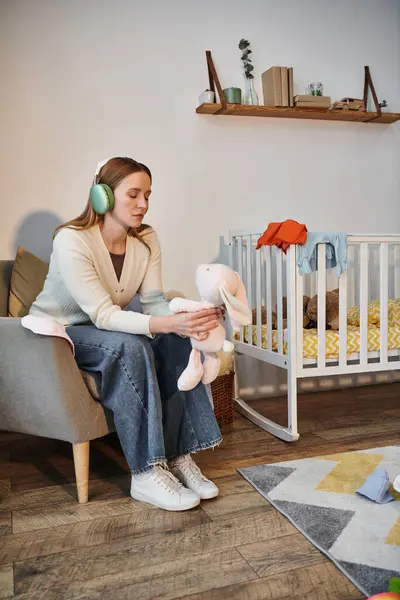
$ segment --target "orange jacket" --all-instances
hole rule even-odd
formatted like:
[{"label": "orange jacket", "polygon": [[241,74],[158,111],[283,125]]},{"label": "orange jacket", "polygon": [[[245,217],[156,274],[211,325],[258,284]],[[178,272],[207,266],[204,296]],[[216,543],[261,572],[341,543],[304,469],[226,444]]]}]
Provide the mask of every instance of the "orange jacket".
[{"label": "orange jacket", "polygon": [[265,245],[269,245],[270,246],[275,245],[280,248],[286,253],[287,248],[292,244],[297,244],[304,245],[307,239],[307,229],[305,225],[301,224],[296,221],[288,219],[284,222],[276,223],[270,223],[266,231],[258,239],[256,248],[258,249]]}]

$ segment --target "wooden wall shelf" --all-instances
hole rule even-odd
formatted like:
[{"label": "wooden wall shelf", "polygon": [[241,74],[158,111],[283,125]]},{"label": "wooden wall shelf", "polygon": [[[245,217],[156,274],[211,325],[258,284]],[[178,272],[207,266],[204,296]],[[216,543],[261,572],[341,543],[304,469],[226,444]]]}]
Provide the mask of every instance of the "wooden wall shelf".
[{"label": "wooden wall shelf", "polygon": [[391,124],[400,120],[400,113],[390,113],[382,112],[381,115],[375,112],[349,111],[324,109],[285,107],[251,106],[249,105],[227,104],[225,109],[221,104],[213,103],[204,103],[197,107],[196,111],[198,114],[215,115],[245,116],[254,117],[283,118],[305,119],[335,121],[341,121],[380,124]]}]

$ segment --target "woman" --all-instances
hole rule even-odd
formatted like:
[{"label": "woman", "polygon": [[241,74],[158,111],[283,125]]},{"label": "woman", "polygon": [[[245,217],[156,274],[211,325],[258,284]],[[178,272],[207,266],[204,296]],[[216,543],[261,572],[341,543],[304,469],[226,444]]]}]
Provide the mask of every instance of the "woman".
[{"label": "woman", "polygon": [[[189,392],[178,392],[177,381],[187,364],[191,347],[185,336],[204,339],[217,324],[220,316],[220,309],[211,309],[192,314],[171,314],[162,292],[161,273],[161,253],[155,231],[142,223],[148,209],[152,179],[148,167],[129,158],[114,157],[98,166],[93,183],[109,186],[113,201],[109,212],[100,215],[95,202],[89,200],[83,214],[57,229],[55,236],[49,270],[44,288],[31,308],[31,315],[50,316],[67,326],[67,332],[74,343],[77,363],[81,369],[101,374],[101,403],[112,411],[116,428],[122,448],[132,473],[131,494],[133,498],[151,503],[167,510],[186,510],[198,505],[201,500],[218,496],[218,488],[203,475],[189,454],[214,447],[222,440],[212,407],[209,389],[201,384]],[[128,305],[138,291],[144,314],[121,309]],[[108,190],[99,186],[93,189]]]}]

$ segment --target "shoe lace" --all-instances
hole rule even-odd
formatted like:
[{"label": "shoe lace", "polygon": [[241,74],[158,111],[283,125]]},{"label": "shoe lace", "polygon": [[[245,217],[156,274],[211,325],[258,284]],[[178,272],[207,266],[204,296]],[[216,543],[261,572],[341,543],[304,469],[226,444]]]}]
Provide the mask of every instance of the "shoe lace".
[{"label": "shoe lace", "polygon": [[163,467],[157,465],[155,476],[155,481],[161,485],[164,489],[170,492],[177,492],[181,490],[183,486],[178,480],[170,471]]},{"label": "shoe lace", "polygon": [[179,468],[184,474],[192,479],[192,481],[198,482],[199,479],[204,482],[208,482],[208,480],[203,474],[200,469],[190,456],[186,456],[181,458],[178,462]]}]

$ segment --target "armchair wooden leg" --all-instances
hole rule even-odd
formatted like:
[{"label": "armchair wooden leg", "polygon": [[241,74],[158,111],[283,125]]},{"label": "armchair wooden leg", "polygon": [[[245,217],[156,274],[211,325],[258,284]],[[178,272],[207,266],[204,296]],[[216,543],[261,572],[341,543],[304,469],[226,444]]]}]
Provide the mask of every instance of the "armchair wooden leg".
[{"label": "armchair wooden leg", "polygon": [[73,444],[73,451],[76,480],[78,500],[79,503],[86,503],[88,500],[89,476],[89,459],[90,441],[86,442]]}]

